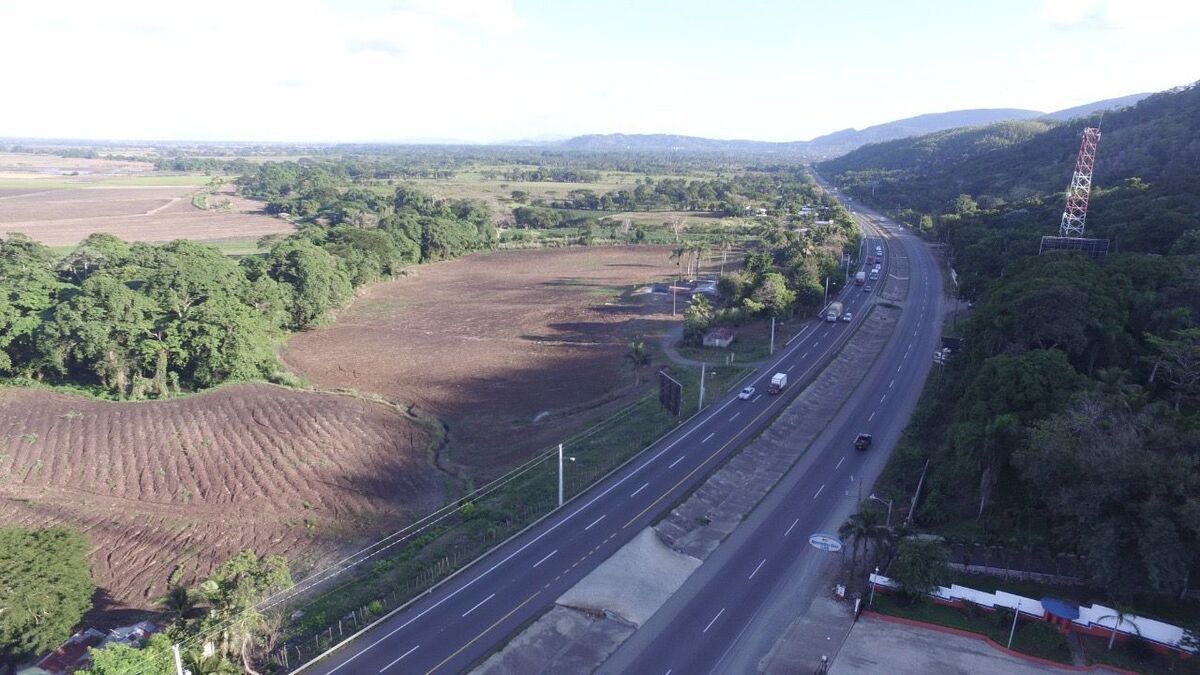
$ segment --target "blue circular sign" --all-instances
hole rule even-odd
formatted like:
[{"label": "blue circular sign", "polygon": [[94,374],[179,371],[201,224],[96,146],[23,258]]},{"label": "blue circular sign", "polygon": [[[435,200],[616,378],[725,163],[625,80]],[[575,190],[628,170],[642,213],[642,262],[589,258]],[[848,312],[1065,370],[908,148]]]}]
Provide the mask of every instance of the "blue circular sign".
[{"label": "blue circular sign", "polygon": [[821,533],[816,533],[809,536],[809,543],[814,547],[823,551],[834,552],[840,551],[843,547],[842,542],[837,538],[832,535]]}]

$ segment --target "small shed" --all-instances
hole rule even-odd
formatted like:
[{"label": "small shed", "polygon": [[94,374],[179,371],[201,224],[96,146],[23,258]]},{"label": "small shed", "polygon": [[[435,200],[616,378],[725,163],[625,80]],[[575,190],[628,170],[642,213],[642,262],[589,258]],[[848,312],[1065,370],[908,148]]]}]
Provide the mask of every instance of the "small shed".
[{"label": "small shed", "polygon": [[704,336],[702,342],[705,347],[711,347],[728,348],[735,337],[735,332],[732,328],[726,327],[711,328]]}]

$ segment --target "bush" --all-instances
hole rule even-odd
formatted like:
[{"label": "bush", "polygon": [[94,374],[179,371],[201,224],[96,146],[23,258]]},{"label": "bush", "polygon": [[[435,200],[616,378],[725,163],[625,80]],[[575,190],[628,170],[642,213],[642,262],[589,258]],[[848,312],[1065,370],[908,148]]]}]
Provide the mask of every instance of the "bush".
[{"label": "bush", "polygon": [[377,616],[382,615],[384,611],[384,607],[381,601],[375,600],[369,603],[367,607],[367,611],[371,614]]}]

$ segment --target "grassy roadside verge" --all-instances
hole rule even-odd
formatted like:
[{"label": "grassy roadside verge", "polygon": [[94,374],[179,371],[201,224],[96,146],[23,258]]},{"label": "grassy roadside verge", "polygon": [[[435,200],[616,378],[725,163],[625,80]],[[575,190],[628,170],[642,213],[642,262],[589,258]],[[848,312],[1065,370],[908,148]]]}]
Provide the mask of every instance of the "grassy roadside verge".
[{"label": "grassy roadside verge", "polygon": [[[1013,617],[1012,612],[1007,610],[988,611],[981,608],[961,609],[924,600],[911,604],[902,598],[888,593],[876,593],[872,609],[879,613],[962,630],[986,636],[998,645],[1003,646],[1007,644]],[[1071,664],[1070,651],[1065,638],[1048,624],[1040,621],[1019,620],[1013,639],[1012,650],[1033,656],[1066,664]]]},{"label": "grassy roadside verge", "polygon": [[[312,596],[288,606],[282,633],[290,667],[314,657],[372,619],[408,602],[556,508],[557,502],[557,452],[551,447],[530,464],[524,472],[485,497],[470,501],[358,566],[339,583],[332,582]],[[680,419],[669,414],[658,404],[656,387],[630,405],[564,442],[564,455],[571,458],[564,465],[564,495],[567,500],[584,491],[689,417],[699,396],[699,369],[671,368],[672,374],[684,384],[684,405]],[[717,399],[748,371],[740,367],[709,367],[706,378],[706,405]]]}]

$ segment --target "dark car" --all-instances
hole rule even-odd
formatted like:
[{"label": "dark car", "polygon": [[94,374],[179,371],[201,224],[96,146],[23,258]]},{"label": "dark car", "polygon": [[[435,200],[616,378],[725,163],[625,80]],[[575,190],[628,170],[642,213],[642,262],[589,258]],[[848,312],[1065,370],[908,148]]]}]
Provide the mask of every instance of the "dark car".
[{"label": "dark car", "polygon": [[870,447],[872,440],[872,435],[864,433],[859,433],[855,439],[854,446],[857,450],[865,450]]}]

